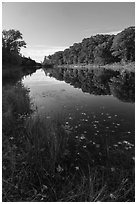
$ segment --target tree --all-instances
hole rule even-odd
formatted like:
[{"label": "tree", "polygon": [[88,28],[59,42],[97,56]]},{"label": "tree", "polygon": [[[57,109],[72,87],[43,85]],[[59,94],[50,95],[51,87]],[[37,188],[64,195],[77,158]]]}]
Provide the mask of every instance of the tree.
[{"label": "tree", "polygon": [[114,36],[112,34],[112,36],[110,35],[107,40],[108,41],[103,42],[103,43],[98,45],[94,50],[94,57],[95,61],[94,62],[101,65],[112,63],[116,61],[117,61],[116,56],[115,58],[112,54],[112,51],[110,49],[112,45]]},{"label": "tree", "polygon": [[2,46],[3,50],[5,50],[10,53],[17,53],[19,54],[21,47],[26,47],[26,44],[22,37],[22,33],[20,33],[20,31],[12,29],[7,31],[5,30],[3,30],[2,33]]},{"label": "tree", "polygon": [[113,56],[120,57],[118,58],[124,61],[134,61],[135,59],[135,27],[130,27],[124,30],[120,33],[117,34],[114,39],[113,42],[111,49],[113,52]]}]

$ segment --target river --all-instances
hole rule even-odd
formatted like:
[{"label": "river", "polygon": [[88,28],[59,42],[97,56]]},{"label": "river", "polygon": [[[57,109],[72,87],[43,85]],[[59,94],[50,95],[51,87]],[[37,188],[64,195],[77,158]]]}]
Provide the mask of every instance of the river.
[{"label": "river", "polygon": [[[121,166],[127,168],[133,163],[134,159],[135,122],[135,88],[134,73],[120,72],[116,72],[104,69],[83,70],[73,69],[62,68],[58,69],[38,69],[35,73],[23,77],[22,82],[25,87],[29,88],[30,92],[29,94],[32,102],[33,116],[38,115],[42,118],[46,117],[49,120],[53,121],[55,118],[60,121],[73,136],[72,140],[79,146],[77,153],[77,156],[84,154],[84,151],[88,151],[92,152],[92,159],[94,164],[109,165],[112,169],[112,166]],[[125,158],[126,154],[126,161],[120,158]]]}]

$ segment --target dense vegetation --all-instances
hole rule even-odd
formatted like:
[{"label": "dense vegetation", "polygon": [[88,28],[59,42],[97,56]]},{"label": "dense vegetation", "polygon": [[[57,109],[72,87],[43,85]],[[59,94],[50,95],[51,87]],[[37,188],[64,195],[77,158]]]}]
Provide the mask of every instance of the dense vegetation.
[{"label": "dense vegetation", "polygon": [[106,35],[98,34],[89,38],[84,38],[81,43],[75,43],[67,49],[63,50],[65,51],[60,51],[48,56],[49,57],[45,57],[43,64],[48,63],[57,65],[74,64],[74,65],[78,64],[97,64],[102,65],[109,64],[117,62],[125,62],[123,63],[131,62],[135,61],[135,28],[134,26],[126,29],[116,35]]},{"label": "dense vegetation", "polygon": [[20,33],[20,31],[12,29],[7,31],[5,30],[2,31],[2,64],[6,66],[3,66],[4,69],[7,65],[13,65],[30,66],[35,66],[37,63],[29,57],[29,58],[21,56],[20,51],[22,47],[26,47],[26,44],[24,40],[23,41],[22,33]]}]

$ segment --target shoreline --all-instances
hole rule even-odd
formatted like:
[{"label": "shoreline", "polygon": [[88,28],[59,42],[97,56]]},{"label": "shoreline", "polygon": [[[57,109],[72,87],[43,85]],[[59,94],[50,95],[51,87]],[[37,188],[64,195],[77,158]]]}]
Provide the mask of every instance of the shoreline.
[{"label": "shoreline", "polygon": [[74,69],[92,69],[101,68],[110,69],[116,71],[121,71],[125,70],[128,71],[135,72],[135,61],[134,63],[130,63],[123,65],[125,64],[115,64],[99,65],[93,65],[95,64],[91,65],[93,64],[85,65],[72,65],[74,64],[70,65],[57,65],[57,66],[55,65],[52,67],[57,68],[55,67],[59,68],[63,68]]}]

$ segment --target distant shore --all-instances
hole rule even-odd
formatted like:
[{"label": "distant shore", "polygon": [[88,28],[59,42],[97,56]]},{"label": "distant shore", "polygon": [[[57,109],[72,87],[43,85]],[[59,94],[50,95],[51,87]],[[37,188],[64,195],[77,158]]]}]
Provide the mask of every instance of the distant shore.
[{"label": "distant shore", "polygon": [[131,62],[133,63],[122,64],[118,63],[103,65],[97,65],[93,64],[83,65],[79,64],[79,65],[70,64],[72,65],[58,65],[56,66],[55,64],[55,67],[62,68],[68,68],[73,69],[71,68],[76,69],[74,68],[78,69],[76,68],[81,69],[92,69],[101,68],[110,69],[116,71],[120,71],[125,70],[135,72],[135,62]]}]

